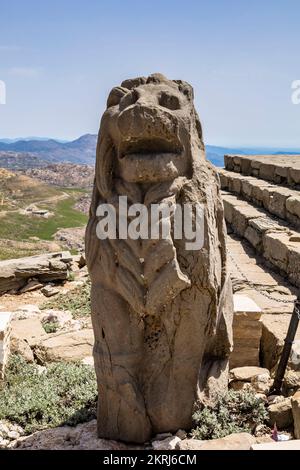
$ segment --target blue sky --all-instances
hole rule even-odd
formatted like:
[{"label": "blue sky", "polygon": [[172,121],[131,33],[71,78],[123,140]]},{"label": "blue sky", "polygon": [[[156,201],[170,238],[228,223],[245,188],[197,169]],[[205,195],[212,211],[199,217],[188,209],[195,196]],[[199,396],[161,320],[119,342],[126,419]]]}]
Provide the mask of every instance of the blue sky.
[{"label": "blue sky", "polygon": [[300,0],[251,0],[180,0],[122,0],[48,0],[0,0],[0,80],[5,81],[7,90],[7,105],[0,105],[0,138],[26,136],[47,136],[70,139],[89,132],[96,133],[109,90],[126,78],[160,71],[170,78],[187,80],[194,86],[197,108],[203,125],[206,144],[242,146],[254,145],[300,147],[300,105],[293,105],[291,99],[291,82],[300,78]]}]

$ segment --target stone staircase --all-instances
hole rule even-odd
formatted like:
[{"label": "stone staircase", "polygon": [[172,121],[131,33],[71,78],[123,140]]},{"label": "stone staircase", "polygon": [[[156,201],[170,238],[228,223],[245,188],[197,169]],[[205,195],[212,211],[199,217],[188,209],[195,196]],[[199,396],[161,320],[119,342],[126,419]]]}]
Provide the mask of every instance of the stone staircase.
[{"label": "stone staircase", "polygon": [[[225,214],[228,230],[228,249],[230,266],[235,296],[245,295],[261,309],[261,317],[255,313],[256,322],[252,323],[245,336],[239,311],[235,307],[235,320],[234,324],[235,348],[232,361],[234,366],[247,360],[253,363],[255,357],[260,357],[256,362],[270,369],[275,367],[281,351],[293,308],[293,303],[300,285],[300,155],[253,156],[225,155],[225,169],[218,169],[221,183]],[[300,349],[300,331],[297,331],[295,347]],[[260,341],[256,340],[260,334]],[[255,352],[256,347],[259,351]]]}]

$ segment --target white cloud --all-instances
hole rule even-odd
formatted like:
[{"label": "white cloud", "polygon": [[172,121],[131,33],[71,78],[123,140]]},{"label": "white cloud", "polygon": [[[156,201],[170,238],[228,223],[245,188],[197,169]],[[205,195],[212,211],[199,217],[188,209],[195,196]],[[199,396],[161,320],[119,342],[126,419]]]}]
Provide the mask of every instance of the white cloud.
[{"label": "white cloud", "polygon": [[9,71],[10,74],[16,76],[26,78],[35,78],[39,76],[41,72],[41,67],[12,67]]}]

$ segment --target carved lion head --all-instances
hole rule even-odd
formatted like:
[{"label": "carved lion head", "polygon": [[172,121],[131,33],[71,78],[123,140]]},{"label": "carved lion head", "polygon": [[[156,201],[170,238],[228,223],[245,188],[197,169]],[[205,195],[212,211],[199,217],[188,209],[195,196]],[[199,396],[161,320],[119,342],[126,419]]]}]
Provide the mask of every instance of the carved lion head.
[{"label": "carved lion head", "polygon": [[193,104],[193,89],[189,84],[180,80],[169,80],[160,74],[154,74],[147,78],[141,77],[124,81],[120,87],[113,88],[109,95],[107,102],[107,108],[102,118],[98,139],[96,176],[98,190],[101,196],[106,199],[112,192],[112,181],[114,177],[122,179],[129,183],[155,183],[172,180],[180,176],[192,177],[194,162],[200,159],[204,159],[204,148],[202,137],[201,125]]}]

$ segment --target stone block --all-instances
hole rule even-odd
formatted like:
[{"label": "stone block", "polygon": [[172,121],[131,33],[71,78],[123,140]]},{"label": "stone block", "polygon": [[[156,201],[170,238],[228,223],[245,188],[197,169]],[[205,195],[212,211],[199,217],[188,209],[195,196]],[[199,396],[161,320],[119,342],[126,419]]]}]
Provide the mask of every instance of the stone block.
[{"label": "stone block", "polygon": [[233,331],[233,341],[234,343],[233,350],[230,357],[230,368],[233,368],[247,365],[248,366],[259,366],[259,354],[260,342],[262,331],[262,326],[260,320],[261,314],[261,310],[253,300],[244,295],[234,294],[234,308]]}]

